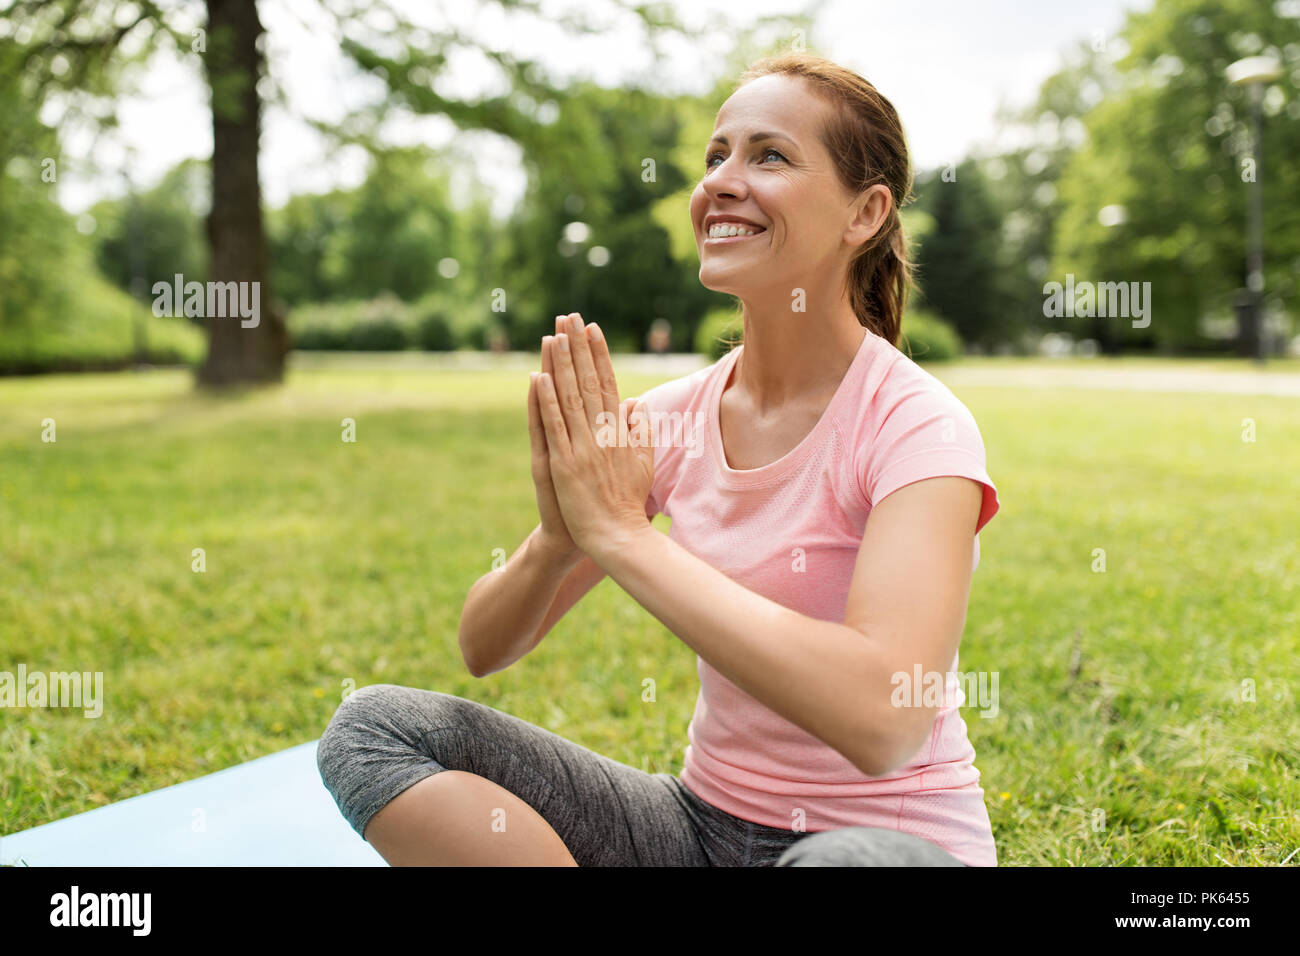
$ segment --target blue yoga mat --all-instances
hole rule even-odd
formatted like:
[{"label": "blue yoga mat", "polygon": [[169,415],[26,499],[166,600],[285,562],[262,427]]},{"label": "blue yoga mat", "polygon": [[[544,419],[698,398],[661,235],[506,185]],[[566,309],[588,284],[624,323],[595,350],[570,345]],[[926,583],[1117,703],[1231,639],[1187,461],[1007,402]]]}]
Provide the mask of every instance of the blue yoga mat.
[{"label": "blue yoga mat", "polygon": [[0,838],[0,863],[34,866],[387,866],[385,860],[348,825],[321,780],[316,763],[316,740],[227,769]]}]

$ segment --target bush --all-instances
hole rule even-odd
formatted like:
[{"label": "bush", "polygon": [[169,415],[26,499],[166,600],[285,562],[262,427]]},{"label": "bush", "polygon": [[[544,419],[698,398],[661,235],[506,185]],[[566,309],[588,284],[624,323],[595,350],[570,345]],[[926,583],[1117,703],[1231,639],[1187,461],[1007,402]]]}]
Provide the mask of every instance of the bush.
[{"label": "bush", "polygon": [[732,308],[712,310],[705,315],[695,333],[694,346],[697,353],[703,354],[713,361],[717,361],[743,340],[743,320],[739,310]]},{"label": "bush", "polygon": [[293,347],[304,350],[346,350],[379,351],[405,350],[412,344],[413,336],[407,307],[394,297],[386,296],[370,301],[307,304],[294,308],[288,317]]},{"label": "bush", "polygon": [[902,321],[899,349],[917,362],[934,361],[948,361],[961,357],[963,349],[960,337],[952,326],[927,311],[917,309],[906,311]]},{"label": "bush", "polygon": [[347,330],[350,324],[348,314],[352,306],[348,304],[325,303],[296,306],[290,312],[288,318],[290,333],[293,347],[302,350],[339,350],[347,347]]},{"label": "bush", "polygon": [[305,350],[356,350],[367,351],[419,349],[431,351],[449,351],[461,348],[488,350],[494,338],[504,335],[504,327],[498,318],[477,305],[468,307],[440,295],[430,295],[414,303],[404,303],[389,294],[369,301],[331,302],[300,305],[294,308],[288,318],[294,348]]},{"label": "bush", "polygon": [[413,337],[408,317],[410,309],[393,295],[383,295],[360,305],[356,321],[349,328],[347,336],[347,348],[360,351],[403,351],[412,344]]},{"label": "bush", "polygon": [[[204,331],[182,317],[155,317],[149,305],[133,298],[93,272],[68,290],[68,303],[64,312],[28,322],[5,321],[0,328],[0,374],[25,374],[60,371],[105,370],[127,367],[137,360],[152,364],[197,364],[206,352]],[[141,354],[137,354],[137,332],[143,330]]]},{"label": "bush", "polygon": [[489,350],[492,330],[496,325],[480,308],[459,310],[451,316],[451,322],[454,338],[458,347],[477,350]]},{"label": "bush", "polygon": [[423,303],[418,308],[419,317],[415,325],[415,344],[420,348],[427,351],[451,351],[455,349],[456,343],[452,328],[442,305],[438,303]]},{"label": "bush", "polygon": [[402,351],[407,349],[410,344],[406,327],[398,318],[391,316],[360,320],[348,330],[345,348],[358,351]]}]

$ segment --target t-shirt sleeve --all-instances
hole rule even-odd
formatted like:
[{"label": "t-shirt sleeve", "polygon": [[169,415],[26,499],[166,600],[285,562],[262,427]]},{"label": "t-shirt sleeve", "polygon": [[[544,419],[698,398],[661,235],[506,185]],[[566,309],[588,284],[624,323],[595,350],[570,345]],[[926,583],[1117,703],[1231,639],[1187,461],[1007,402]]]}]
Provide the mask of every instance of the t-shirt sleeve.
[{"label": "t-shirt sleeve", "polygon": [[968,477],[982,485],[983,497],[975,534],[979,532],[1000,508],[996,488],[987,471],[984,444],[975,420],[963,403],[944,388],[914,387],[890,408],[873,439],[858,446],[857,472],[863,492],[872,507],[896,489],[926,478],[946,476]]}]

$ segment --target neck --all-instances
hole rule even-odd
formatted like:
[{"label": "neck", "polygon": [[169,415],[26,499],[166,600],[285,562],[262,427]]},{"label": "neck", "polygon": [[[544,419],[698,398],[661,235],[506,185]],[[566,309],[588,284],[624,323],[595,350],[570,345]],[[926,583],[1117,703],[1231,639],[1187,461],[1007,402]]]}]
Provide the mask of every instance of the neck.
[{"label": "neck", "polygon": [[860,323],[846,301],[841,301],[831,313],[818,315],[812,312],[791,312],[789,304],[780,301],[776,305],[757,306],[745,301],[743,347],[733,373],[734,385],[740,388],[758,414],[763,415],[784,405],[806,401],[817,404],[838,387],[861,347],[864,335],[869,333]]}]

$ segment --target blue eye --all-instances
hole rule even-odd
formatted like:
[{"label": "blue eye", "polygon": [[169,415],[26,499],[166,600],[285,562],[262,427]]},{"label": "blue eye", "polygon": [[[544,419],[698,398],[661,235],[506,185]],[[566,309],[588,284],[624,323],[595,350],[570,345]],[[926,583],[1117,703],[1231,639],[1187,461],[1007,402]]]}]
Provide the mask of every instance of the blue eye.
[{"label": "blue eye", "polygon": [[[716,151],[707,153],[705,167],[706,171],[713,168],[712,161],[716,158],[721,158],[721,153]],[[779,157],[783,162],[788,160],[778,150],[769,147],[762,152],[765,159],[768,154],[773,154]]]}]

